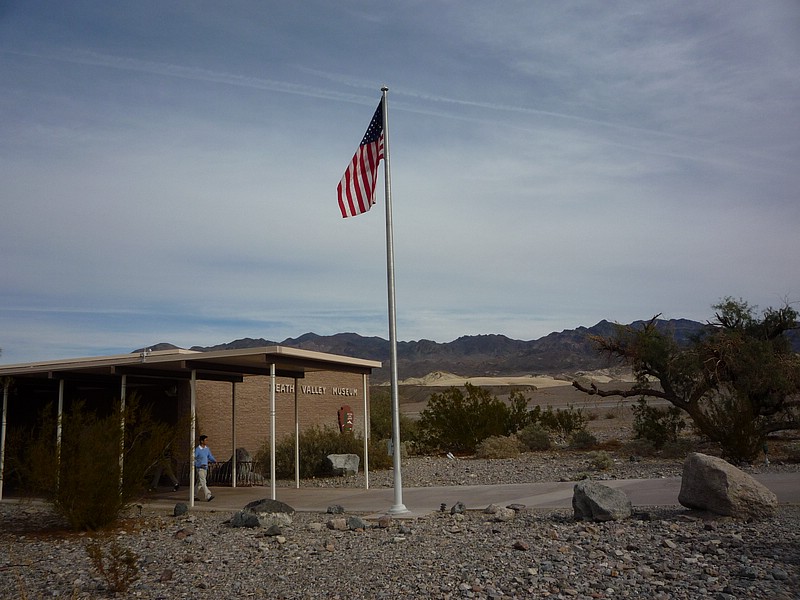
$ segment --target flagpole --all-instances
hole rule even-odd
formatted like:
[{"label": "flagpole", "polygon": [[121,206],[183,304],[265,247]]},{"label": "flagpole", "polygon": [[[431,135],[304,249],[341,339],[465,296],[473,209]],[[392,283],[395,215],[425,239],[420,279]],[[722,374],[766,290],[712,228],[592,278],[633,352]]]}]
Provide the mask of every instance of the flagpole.
[{"label": "flagpole", "polygon": [[382,86],[382,103],[384,168],[386,228],[388,298],[390,357],[390,372],[392,416],[392,433],[394,488],[394,503],[389,510],[389,514],[400,514],[409,512],[403,502],[402,486],[400,433],[397,354],[396,329],[395,290],[393,236],[391,196],[391,170],[390,165],[387,86]]}]

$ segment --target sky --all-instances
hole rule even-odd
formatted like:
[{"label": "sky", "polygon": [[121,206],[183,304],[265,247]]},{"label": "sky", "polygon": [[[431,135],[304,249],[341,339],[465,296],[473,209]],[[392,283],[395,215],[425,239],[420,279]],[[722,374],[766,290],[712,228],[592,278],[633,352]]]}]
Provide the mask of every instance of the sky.
[{"label": "sky", "polygon": [[796,0],[679,2],[416,1],[177,1],[5,0],[0,3],[0,358],[2,364],[120,353],[165,341],[183,347],[214,345],[245,337],[282,341],[311,331],[324,336],[346,331],[388,339],[387,247],[383,173],[371,212],[342,220],[335,190],[387,85],[397,339],[448,342],[464,335],[501,334],[524,341],[606,320],[625,323],[654,316],[710,320],[714,304],[731,295],[762,308],[800,304],[800,5]]}]

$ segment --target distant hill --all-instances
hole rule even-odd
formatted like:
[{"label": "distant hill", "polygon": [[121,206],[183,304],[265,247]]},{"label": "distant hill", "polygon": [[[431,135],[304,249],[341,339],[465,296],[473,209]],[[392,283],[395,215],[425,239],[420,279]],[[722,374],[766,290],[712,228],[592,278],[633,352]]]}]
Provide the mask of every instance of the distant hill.
[{"label": "distant hill", "polygon": [[[463,336],[449,343],[439,343],[429,340],[398,342],[398,369],[400,379],[423,376],[434,371],[443,371],[472,376],[512,376],[534,374],[553,375],[600,369],[616,365],[599,355],[590,339],[592,335],[608,336],[613,333],[614,323],[604,320],[593,326],[555,332],[537,340],[523,341],[496,334]],[[355,333],[341,333],[329,336],[308,333],[296,338],[289,338],[280,342],[263,339],[246,338],[215,346],[190,348],[199,351],[211,351],[277,345],[381,361],[384,366],[372,375],[373,384],[388,381],[390,377],[389,369],[390,351],[388,340],[378,337],[364,337]],[[705,326],[701,323],[683,319],[658,321],[659,328],[672,331],[678,341],[684,341]],[[630,325],[639,326],[645,322],[638,321]]]}]

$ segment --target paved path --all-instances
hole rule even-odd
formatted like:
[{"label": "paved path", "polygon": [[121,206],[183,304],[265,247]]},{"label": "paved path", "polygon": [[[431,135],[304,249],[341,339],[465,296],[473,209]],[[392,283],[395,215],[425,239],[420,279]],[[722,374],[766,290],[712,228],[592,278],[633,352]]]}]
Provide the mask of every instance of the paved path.
[{"label": "paved path", "polygon": [[[461,500],[468,509],[484,508],[492,503],[504,505],[515,503],[537,508],[570,508],[575,482],[407,488],[403,489],[403,502],[409,512],[406,516],[418,516],[439,510],[442,502],[449,507]],[[394,503],[394,492],[392,488],[365,489],[361,488],[292,488],[278,487],[275,496],[298,511],[325,512],[328,506],[339,504],[349,512],[380,514],[387,513]],[[670,506],[679,504],[680,477],[656,479],[624,479],[601,481],[605,485],[623,490],[635,506]],[[216,497],[210,502],[196,502],[194,510],[238,510],[250,501],[270,497],[271,487],[246,487],[242,488],[214,487],[212,491]],[[800,472],[760,474],[754,477],[775,492],[780,503],[800,504]],[[175,492],[165,492],[152,495],[148,505],[172,508],[176,502],[188,501],[187,487]]]}]

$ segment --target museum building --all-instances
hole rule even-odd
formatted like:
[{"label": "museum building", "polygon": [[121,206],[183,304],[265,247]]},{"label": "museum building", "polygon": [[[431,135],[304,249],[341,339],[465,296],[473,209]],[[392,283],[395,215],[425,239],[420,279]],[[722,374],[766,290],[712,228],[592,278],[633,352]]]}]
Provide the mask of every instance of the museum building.
[{"label": "museum building", "polygon": [[[354,432],[367,442],[369,433],[369,377],[381,362],[280,346],[255,348],[205,352],[177,349],[88,358],[70,359],[0,366],[0,379],[3,383],[2,426],[0,433],[0,500],[2,496],[2,475],[6,436],[9,427],[34,423],[41,411],[51,406],[61,415],[77,400],[97,410],[108,410],[136,394],[137,402],[149,406],[157,419],[174,424],[187,424],[176,452],[188,464],[199,434],[209,435],[209,444],[218,461],[223,462],[234,456],[237,448],[243,448],[252,456],[267,442],[272,447],[283,438],[311,426],[332,427]],[[232,484],[236,482],[236,464],[234,460]],[[271,476],[274,497],[274,464]]]}]

